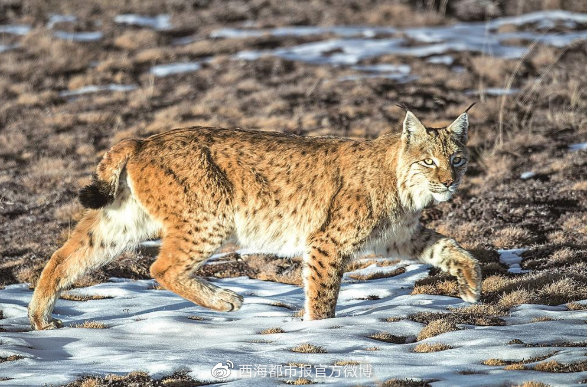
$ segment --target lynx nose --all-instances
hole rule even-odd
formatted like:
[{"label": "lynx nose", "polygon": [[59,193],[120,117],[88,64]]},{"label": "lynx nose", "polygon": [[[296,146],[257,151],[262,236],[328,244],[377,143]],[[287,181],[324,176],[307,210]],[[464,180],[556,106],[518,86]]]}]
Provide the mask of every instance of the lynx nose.
[{"label": "lynx nose", "polygon": [[446,180],[441,182],[445,187],[449,188],[454,182],[454,180],[452,179],[448,179]]}]

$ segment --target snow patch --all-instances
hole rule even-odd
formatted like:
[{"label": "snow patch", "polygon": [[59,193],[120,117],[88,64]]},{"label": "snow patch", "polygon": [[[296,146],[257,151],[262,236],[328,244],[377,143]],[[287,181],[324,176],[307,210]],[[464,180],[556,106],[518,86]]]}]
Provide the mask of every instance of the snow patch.
[{"label": "snow patch", "polygon": [[536,175],[536,173],[532,171],[528,171],[521,173],[520,178],[524,180],[530,179]]},{"label": "snow patch", "polygon": [[521,248],[519,249],[513,249],[497,250],[500,255],[499,259],[501,263],[505,264],[509,267],[508,271],[509,273],[520,274],[529,272],[529,270],[522,270],[520,264],[522,260],[521,254],[528,249]]},{"label": "snow patch", "polygon": [[578,143],[576,144],[572,144],[568,146],[569,150],[574,151],[582,150],[586,150],[587,148],[587,143]]},{"label": "snow patch", "polygon": [[72,23],[76,21],[77,17],[73,15],[68,15],[52,14],[49,18],[49,19],[47,23],[47,28],[49,29],[53,28],[55,24],[62,23]]},{"label": "snow patch", "polygon": [[100,31],[82,32],[73,32],[59,31],[55,31],[54,36],[59,39],[74,41],[81,42],[91,42],[101,40],[104,34]]},{"label": "snow patch", "polygon": [[92,85],[86,86],[73,90],[64,91],[60,92],[60,96],[65,97],[70,97],[77,96],[85,94],[95,93],[105,91],[122,92],[126,92],[131,91],[137,89],[137,86],[133,85],[115,84],[110,84],[106,85]]},{"label": "snow patch", "polygon": [[[188,370],[195,379],[206,382],[225,382],[230,386],[270,386],[305,375],[314,382],[345,386],[378,384],[389,378],[435,380],[435,386],[467,385],[472,386],[502,385],[527,378],[528,371],[516,371],[483,365],[483,361],[492,358],[519,360],[556,353],[549,358],[567,363],[585,360],[585,347],[560,347],[561,342],[581,342],[585,340],[586,311],[571,311],[562,306],[521,305],[513,310],[506,326],[482,326],[460,325],[460,331],[449,332],[427,339],[422,342],[448,344],[452,349],[434,353],[416,353],[414,340],[424,325],[405,318],[420,312],[447,312],[449,308],[467,305],[455,296],[410,295],[415,281],[428,275],[428,266],[405,261],[391,267],[406,266],[406,272],[395,277],[359,282],[344,278],[336,318],[303,323],[292,311],[302,308],[304,298],[302,289],[295,286],[240,277],[213,281],[218,285],[244,295],[244,304],[239,311],[228,313],[215,312],[195,305],[166,290],[155,290],[153,280],[133,280],[114,278],[109,282],[74,291],[81,294],[109,296],[114,298],[82,302],[58,300],[54,315],[65,323],[65,329],[28,333],[27,305],[32,295],[26,284],[11,285],[0,291],[0,308],[4,311],[1,356],[20,355],[26,359],[0,363],[0,375],[12,378],[0,384],[13,386],[24,385],[64,384],[84,375],[125,374],[139,369],[159,378],[178,370]],[[574,384],[583,380],[585,373],[549,373],[533,371],[533,378],[552,385]],[[291,348],[306,343],[326,348],[327,353],[296,353]],[[404,344],[387,343],[369,337],[381,331],[404,339]],[[106,329],[70,328],[87,320],[105,323]],[[507,344],[515,339],[548,345],[543,347]],[[226,378],[219,379],[212,376],[212,369],[226,367]],[[285,333],[261,335],[260,330],[280,327]],[[335,366],[336,361],[355,360],[360,365]],[[531,322],[539,316],[555,317],[552,321]],[[308,367],[288,366],[288,363],[305,363]],[[388,317],[397,317],[401,321],[385,322]],[[376,269],[371,267],[357,271],[366,273]],[[379,296],[362,300],[365,295]]]},{"label": "snow patch", "polygon": [[0,33],[3,33],[15,35],[25,35],[29,33],[31,29],[32,28],[28,25],[15,24],[11,25],[0,25]]},{"label": "snow patch", "polygon": [[201,64],[198,62],[184,62],[182,63],[173,63],[161,65],[157,65],[150,68],[150,73],[158,77],[164,77],[170,75],[196,71],[201,68]]},{"label": "snow patch", "polygon": [[166,14],[161,14],[153,17],[135,14],[123,14],[115,16],[114,21],[120,24],[125,24],[152,28],[156,30],[168,30],[172,28],[170,15]]}]

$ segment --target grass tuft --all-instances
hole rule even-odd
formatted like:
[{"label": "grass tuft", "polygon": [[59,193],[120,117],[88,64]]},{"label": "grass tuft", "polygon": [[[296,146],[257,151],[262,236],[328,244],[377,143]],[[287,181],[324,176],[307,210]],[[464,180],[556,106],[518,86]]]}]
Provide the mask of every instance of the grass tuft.
[{"label": "grass tuft", "polygon": [[263,330],[258,333],[261,334],[265,334],[263,335],[270,334],[285,333],[285,332],[282,328],[276,327],[274,328],[268,328]]},{"label": "grass tuft", "polygon": [[446,350],[454,348],[452,346],[440,343],[421,343],[417,345],[416,345],[413,352],[422,353],[437,352]]},{"label": "grass tuft", "polygon": [[14,361],[19,360],[24,358],[23,356],[17,355],[10,355],[6,357],[1,357],[0,355],[0,363]]},{"label": "grass tuft", "polygon": [[75,328],[96,329],[105,329],[109,327],[104,323],[96,321],[87,320],[82,323],[79,323],[70,325],[70,327]]},{"label": "grass tuft", "polygon": [[82,301],[98,300],[107,299],[111,299],[114,298],[109,296],[93,295],[83,295],[67,293],[65,293],[60,295],[60,299],[62,299],[70,301]]},{"label": "grass tuft", "polygon": [[348,273],[348,277],[355,280],[363,281],[379,279],[393,277],[405,273],[406,269],[403,267],[401,267],[396,269],[389,272],[379,271],[374,272],[365,274],[361,273]]},{"label": "grass tuft", "polygon": [[383,342],[397,344],[405,344],[407,341],[407,337],[394,335],[387,332],[378,332],[368,336],[368,339],[369,338]]},{"label": "grass tuft", "polygon": [[420,341],[432,337],[440,335],[440,334],[452,331],[455,331],[459,329],[455,324],[451,322],[446,319],[439,319],[431,322],[421,330],[417,336],[417,340]]},{"label": "grass tuft", "polygon": [[312,380],[305,378],[297,378],[299,379],[291,380],[285,380],[284,383],[290,385],[306,385],[315,384]]},{"label": "grass tuft", "polygon": [[305,353],[327,353],[326,349],[323,347],[319,346],[315,346],[311,344],[306,343],[297,346],[291,349],[292,352]]}]

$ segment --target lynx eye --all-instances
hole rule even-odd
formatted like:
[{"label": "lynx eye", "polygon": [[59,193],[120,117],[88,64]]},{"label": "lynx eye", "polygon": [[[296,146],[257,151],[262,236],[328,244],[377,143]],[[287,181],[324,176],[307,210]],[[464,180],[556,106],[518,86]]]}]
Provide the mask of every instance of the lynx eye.
[{"label": "lynx eye", "polygon": [[456,166],[462,165],[465,161],[462,157],[454,157],[452,161],[452,163],[455,167]]},{"label": "lynx eye", "polygon": [[428,159],[423,160],[423,163],[427,166],[434,166],[435,164],[435,162],[431,159],[430,158]]}]

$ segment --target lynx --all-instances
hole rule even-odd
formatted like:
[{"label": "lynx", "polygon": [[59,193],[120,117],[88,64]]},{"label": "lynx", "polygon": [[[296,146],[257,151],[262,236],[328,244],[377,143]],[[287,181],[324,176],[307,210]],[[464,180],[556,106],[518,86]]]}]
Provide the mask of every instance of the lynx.
[{"label": "lynx", "polygon": [[201,306],[220,311],[235,311],[241,307],[243,298],[232,291],[220,288],[191,274],[227,241],[234,240],[241,246],[264,253],[303,256],[303,278],[305,297],[305,320],[333,318],[344,269],[350,259],[366,249],[404,258],[413,258],[440,268],[457,278],[460,295],[464,301],[475,302],[480,297],[481,275],[477,261],[454,241],[420,225],[419,216],[424,207],[450,199],[460,183],[468,162],[467,140],[468,122],[467,110],[446,128],[427,128],[407,109],[401,134],[386,133],[371,141],[331,137],[307,137],[268,132],[201,127],[172,130],[143,139],[127,139],[112,147],[99,162],[93,182],[80,192],[80,201],[88,209],[66,243],[54,253],[41,274],[29,307],[29,316],[33,329],[58,328],[62,323],[51,316],[55,301],[61,291],[85,273],[106,264],[123,251],[137,245],[143,240],[160,236],[162,241],[158,257],[150,268],[151,275],[165,288]]}]

